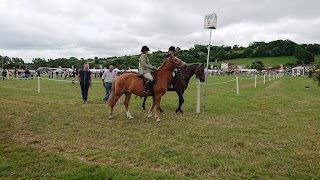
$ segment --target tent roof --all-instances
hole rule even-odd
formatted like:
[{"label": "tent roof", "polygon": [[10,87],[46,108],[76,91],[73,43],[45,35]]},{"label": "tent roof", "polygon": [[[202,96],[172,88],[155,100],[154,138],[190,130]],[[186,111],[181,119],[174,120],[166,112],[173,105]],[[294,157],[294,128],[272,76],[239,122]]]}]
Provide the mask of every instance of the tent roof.
[{"label": "tent roof", "polygon": [[304,69],[304,67],[300,66],[296,67],[292,69]]}]

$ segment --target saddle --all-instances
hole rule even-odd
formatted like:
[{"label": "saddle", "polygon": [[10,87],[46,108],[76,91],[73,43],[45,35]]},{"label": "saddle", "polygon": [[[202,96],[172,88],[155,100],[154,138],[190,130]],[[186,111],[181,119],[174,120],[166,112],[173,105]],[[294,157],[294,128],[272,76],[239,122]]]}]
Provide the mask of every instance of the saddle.
[{"label": "saddle", "polygon": [[[144,85],[145,85],[148,80],[148,79],[143,76],[144,75],[137,74],[138,77],[143,79]],[[156,81],[156,76],[154,72],[152,70],[151,74],[153,78],[153,81],[150,83],[154,84]]]}]

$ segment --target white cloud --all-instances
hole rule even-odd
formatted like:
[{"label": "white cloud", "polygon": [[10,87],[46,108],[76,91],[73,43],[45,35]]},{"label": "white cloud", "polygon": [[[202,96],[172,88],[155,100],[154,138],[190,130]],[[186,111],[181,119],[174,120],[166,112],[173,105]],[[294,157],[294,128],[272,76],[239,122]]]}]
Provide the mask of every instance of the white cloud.
[{"label": "white cloud", "polygon": [[152,0],[148,1],[136,0],[132,1],[118,0],[94,0],[90,1],[80,0],[58,0],[54,1],[44,0],[1,0],[0,5],[0,55],[6,55],[12,57],[21,57],[27,62],[31,62],[32,58],[39,57],[47,59],[49,58],[68,57],[74,56],[80,58],[117,56],[138,54],[141,46],[147,45],[153,50],[161,50],[166,51],[168,47],[172,45],[184,48],[189,48],[196,44],[208,44],[209,31],[202,29],[204,15],[215,11],[218,16],[218,30],[213,30],[212,45],[237,45],[247,46],[250,42],[259,41],[270,41],[280,39],[289,39],[299,43],[320,43],[320,36],[317,31],[320,27],[320,15],[317,9],[320,2],[315,0],[285,0],[281,1],[269,0],[258,1],[254,0],[236,0],[222,1],[200,0],[172,1],[166,0],[160,1]]}]

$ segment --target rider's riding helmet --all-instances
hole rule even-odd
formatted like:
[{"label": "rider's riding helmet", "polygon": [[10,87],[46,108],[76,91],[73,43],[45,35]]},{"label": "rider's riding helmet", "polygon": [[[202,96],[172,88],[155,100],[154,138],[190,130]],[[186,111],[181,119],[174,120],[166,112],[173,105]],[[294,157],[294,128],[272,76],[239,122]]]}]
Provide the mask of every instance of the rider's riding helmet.
[{"label": "rider's riding helmet", "polygon": [[141,50],[141,52],[150,51],[148,47],[149,46],[143,46]]},{"label": "rider's riding helmet", "polygon": [[169,47],[169,51],[174,51],[175,52],[176,51],[174,46],[170,46],[172,47]]}]

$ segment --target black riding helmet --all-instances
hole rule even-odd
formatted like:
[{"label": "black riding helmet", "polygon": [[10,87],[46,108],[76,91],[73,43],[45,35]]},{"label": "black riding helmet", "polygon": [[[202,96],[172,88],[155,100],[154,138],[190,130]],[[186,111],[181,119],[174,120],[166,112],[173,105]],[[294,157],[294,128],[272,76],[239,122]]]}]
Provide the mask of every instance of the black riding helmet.
[{"label": "black riding helmet", "polygon": [[170,46],[172,47],[169,47],[169,51],[174,51],[175,52],[176,51],[174,46]]},{"label": "black riding helmet", "polygon": [[150,51],[148,47],[149,46],[143,46],[141,50],[141,52]]}]

